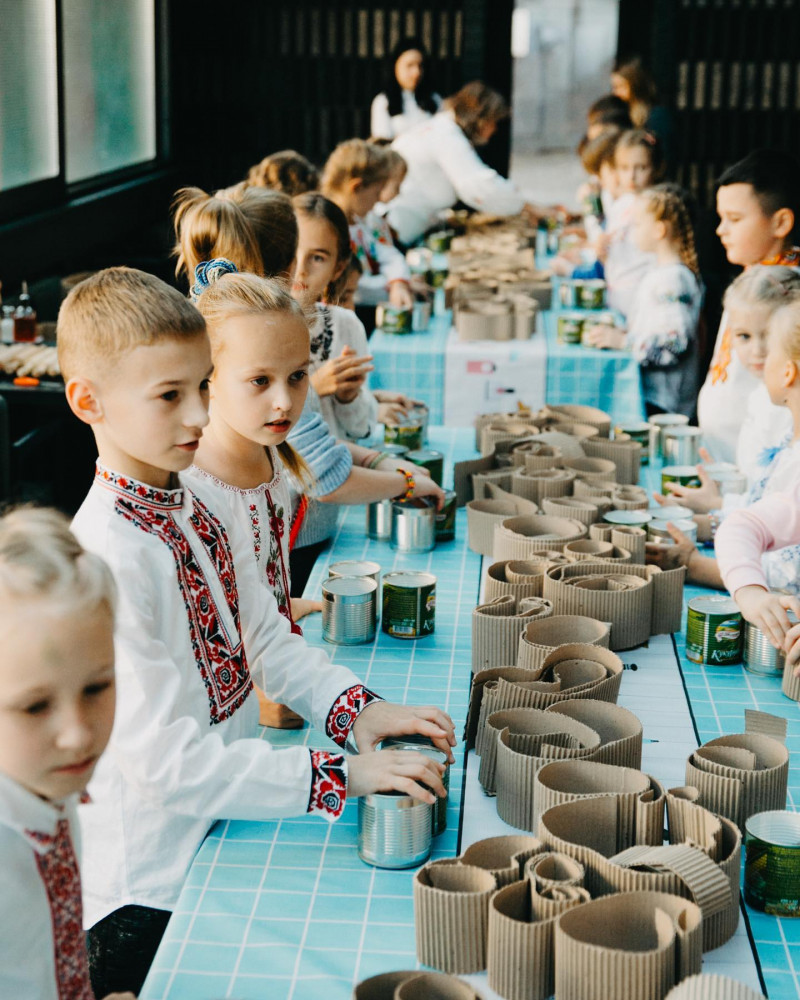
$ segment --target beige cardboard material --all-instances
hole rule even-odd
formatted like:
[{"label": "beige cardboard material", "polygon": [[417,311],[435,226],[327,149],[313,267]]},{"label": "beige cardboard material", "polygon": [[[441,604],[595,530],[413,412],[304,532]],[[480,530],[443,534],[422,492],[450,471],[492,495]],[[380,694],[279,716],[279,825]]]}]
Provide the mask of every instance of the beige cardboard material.
[{"label": "beige cardboard material", "polygon": [[558,647],[570,642],[608,647],[610,635],[610,628],[606,623],[583,616],[553,614],[549,619],[532,622],[525,626],[520,639],[517,657],[517,666],[529,669],[540,669],[549,655]]},{"label": "beige cardboard material", "polygon": [[551,468],[534,471],[528,471],[525,467],[513,469],[511,481],[511,489],[514,494],[529,500],[539,505],[546,497],[554,498],[566,497],[571,494],[575,475],[571,470],[560,468]]},{"label": "beige cardboard material", "polygon": [[579,476],[575,481],[573,489],[575,497],[587,497],[596,498],[603,501],[607,501],[610,504],[615,493],[619,487],[616,481],[588,481]]},{"label": "beige cardboard material", "polygon": [[467,505],[468,543],[471,550],[485,556],[491,556],[494,540],[494,527],[517,514],[514,502],[500,499],[471,500]]},{"label": "beige cardboard material", "polygon": [[619,487],[615,490],[612,498],[612,502],[614,509],[623,510],[646,510],[651,505],[651,501],[646,490],[637,486],[628,485]]},{"label": "beige cardboard material", "polygon": [[482,427],[480,438],[480,451],[482,455],[491,455],[502,446],[504,451],[509,451],[517,444],[529,438],[539,430],[537,426],[523,420],[506,420],[501,422],[494,422]]},{"label": "beige cardboard material", "polygon": [[599,520],[606,507],[605,503],[593,498],[576,496],[558,498],[544,497],[541,504],[544,513],[551,516],[572,518],[588,526]]},{"label": "beige cardboard material", "polygon": [[602,743],[591,760],[601,763],[639,770],[641,766],[643,729],[641,722],[632,712],[614,703],[614,699],[581,698],[556,702],[547,708],[548,712],[566,715],[594,729],[600,737]]},{"label": "beige cardboard material", "polygon": [[414,903],[417,955],[418,960],[425,965],[448,973],[468,973],[481,971],[485,968],[489,901],[496,889],[496,881],[491,873],[477,867],[433,861],[420,868],[414,876]]},{"label": "beige cardboard material", "polygon": [[745,731],[748,733],[764,735],[785,743],[788,727],[788,721],[785,717],[781,717],[752,709],[745,709]]},{"label": "beige cardboard material", "polygon": [[[646,533],[642,528],[621,526],[612,528],[610,535],[613,545],[629,551],[633,562],[643,564],[645,560],[646,548]],[[680,628],[679,622],[675,629],[670,630],[675,631]],[[681,589],[683,585],[683,579],[681,579]],[[661,634],[659,631],[653,634]]]},{"label": "beige cardboard material", "polygon": [[582,423],[597,427],[600,436],[608,438],[610,434],[611,418],[609,414],[597,408],[588,406],[572,404],[546,405],[542,414],[578,421]]},{"label": "beige cardboard material", "polygon": [[480,756],[479,782],[487,794],[496,794],[496,766],[498,739],[499,734],[507,728],[517,734],[542,735],[549,733],[554,739],[560,739],[563,732],[557,725],[548,728],[544,723],[538,723],[538,716],[544,714],[543,710],[534,710],[520,707],[501,710],[486,714],[486,710],[482,705],[483,709],[476,740],[476,756]]},{"label": "beige cardboard material", "polygon": [[547,469],[555,468],[563,457],[560,448],[537,441],[533,441],[518,445],[512,451],[514,464],[523,467],[529,472],[537,472]]},{"label": "beige cardboard material", "polygon": [[355,986],[353,994],[353,1000],[394,1000],[395,989],[403,982],[420,974],[417,969],[384,973],[364,980]]},{"label": "beige cardboard material", "polygon": [[587,527],[574,519],[540,516],[512,517],[495,525],[492,555],[495,562],[504,559],[515,560],[524,560],[534,553],[549,550],[561,550],[566,542],[577,540],[586,536]]},{"label": "beige cardboard material", "polygon": [[524,876],[531,884],[531,891],[539,894],[556,888],[575,887],[582,887],[585,879],[585,869],[582,864],[569,856],[555,852],[544,852],[531,857],[524,866]]},{"label": "beige cardboard material", "polygon": [[555,565],[562,565],[568,562],[562,552],[551,550],[545,550],[541,552],[534,553],[524,560],[508,560],[506,574],[508,581],[515,583],[524,582],[534,577],[543,577],[546,570]]},{"label": "beige cardboard material", "polygon": [[451,976],[435,973],[418,973],[414,976],[405,980],[395,988],[394,1000],[480,1000],[479,994],[468,984]]},{"label": "beige cardboard material", "polygon": [[601,438],[594,438],[583,442],[584,453],[589,457],[606,459],[614,462],[617,470],[616,475],[617,482],[624,485],[634,485],[638,483],[642,452],[642,447],[637,441],[616,439],[612,441]]},{"label": "beige cardboard material", "polygon": [[564,546],[563,553],[570,562],[577,562],[583,560],[604,560],[613,555],[614,547],[610,542],[601,541],[590,539],[583,539],[576,542],[568,543]]},{"label": "beige cardboard material", "polygon": [[720,860],[722,848],[722,822],[720,818],[697,804],[699,793],[697,788],[690,786],[683,786],[669,790],[667,796],[667,809],[669,840],[671,844],[690,842],[699,847],[715,861]]},{"label": "beige cardboard material", "polygon": [[782,691],[785,696],[796,702],[800,702],[800,677],[794,677],[794,664],[785,663],[782,681]]},{"label": "beige cardboard material", "polygon": [[500,487],[505,491],[510,490],[511,484],[511,468],[498,466],[484,472],[472,474],[472,498],[478,500],[492,498],[492,489]]},{"label": "beige cardboard material", "polygon": [[473,475],[487,472],[495,467],[494,457],[490,456],[483,456],[479,458],[454,463],[454,490],[457,495],[458,506],[463,506],[474,498],[472,479]]},{"label": "beige cardboard material", "polygon": [[472,673],[498,666],[510,665],[515,661],[521,632],[528,620],[539,620],[552,615],[552,604],[539,597],[524,598],[519,609],[515,597],[503,596],[475,608],[472,614]]},{"label": "beige cardboard material", "polygon": [[536,773],[534,780],[533,806],[534,818],[537,825],[539,816],[552,807],[575,799],[610,795],[618,799],[618,806],[623,815],[621,821],[635,826],[637,804],[640,796],[650,790],[651,784],[649,777],[638,770],[593,762],[588,760],[554,762],[543,767]]},{"label": "beige cardboard material", "polygon": [[675,895],[650,892],[627,893],[596,899],[567,911],[557,919],[555,931],[555,995],[558,1000],[662,1000],[670,988],[686,975],[698,973],[701,965],[701,911],[696,905]]},{"label": "beige cardboard material", "polygon": [[540,431],[539,435],[535,435],[534,440],[556,447],[561,451],[563,457],[581,457],[585,454],[579,437],[571,433],[566,433],[570,426],[555,424],[550,426],[558,429]]},{"label": "beige cardboard material", "polygon": [[482,733],[486,716],[483,706],[485,685],[490,682],[495,681],[502,677],[511,681],[520,680],[529,680],[535,677],[537,672],[516,667],[501,667],[483,671],[473,675],[470,693],[470,700],[465,727],[465,741],[468,749],[475,746],[478,733]]},{"label": "beige cardboard material", "polygon": [[[541,593],[544,570],[547,563],[542,563],[542,570],[540,574],[521,577],[512,581],[508,578],[507,569],[510,561],[506,560],[501,562],[492,563],[487,570],[485,593],[487,602],[498,597],[509,596],[518,600],[524,597],[540,597]],[[516,652],[512,660],[516,661]]]},{"label": "beige cardboard material", "polygon": [[644,867],[673,872],[681,877],[706,919],[723,910],[731,904],[730,884],[726,875],[703,851],[688,845],[646,846],[642,845],[630,848],[608,860],[625,868]]},{"label": "beige cardboard material", "polygon": [[493,874],[499,887],[519,881],[530,860],[537,856],[541,856],[542,846],[540,841],[535,837],[520,835],[511,835],[488,838],[475,842],[466,849],[460,859],[462,864],[475,866],[486,870]]},{"label": "beige cardboard material", "polygon": [[514,338],[513,310],[510,304],[498,299],[490,300],[471,299],[459,304],[455,317],[455,325],[460,341],[493,340],[509,340]]},{"label": "beige cardboard material", "polygon": [[587,440],[593,439],[599,436],[598,428],[582,422],[566,418],[559,417],[558,419],[552,419],[543,423],[539,417],[540,425],[543,431],[553,431],[578,438],[582,443]]},{"label": "beige cardboard material", "polygon": [[562,459],[562,466],[566,469],[571,470],[586,482],[601,482],[616,481],[616,466],[614,462],[608,459],[584,457],[572,459],[568,458]]},{"label": "beige cardboard material", "polygon": [[763,994],[757,993],[744,984],[725,976],[713,974],[699,974],[687,977],[667,994],[665,1000],[766,1000]]}]

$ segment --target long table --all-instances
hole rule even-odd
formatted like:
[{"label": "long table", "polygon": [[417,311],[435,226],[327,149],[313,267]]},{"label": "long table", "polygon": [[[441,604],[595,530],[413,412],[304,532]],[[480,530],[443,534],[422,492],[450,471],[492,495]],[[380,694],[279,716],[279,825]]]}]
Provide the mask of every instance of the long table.
[{"label": "long table", "polygon": [[[361,862],[356,852],[356,806],[351,802],[335,825],[313,817],[260,823],[220,822],[211,831],[196,858],[142,994],[142,1000],[266,1000],[349,1000],[353,983],[384,971],[416,967],[411,872],[375,869]],[[471,670],[470,617],[480,593],[482,560],[467,548],[465,511],[458,512],[457,539],[421,556],[400,556],[385,543],[366,540],[362,507],[347,511],[329,552],[320,557],[305,594],[317,595],[330,561],[347,558],[374,558],[385,571],[408,568],[431,570],[437,577],[436,634],[419,642],[404,642],[380,634],[371,646],[328,649],[386,697],[409,702],[434,702],[449,710],[460,733],[465,717]],[[683,784],[685,759],[697,744],[722,734],[743,731],[743,709],[753,707],[788,717],[792,767],[789,784],[789,808],[800,802],[800,783],[795,766],[800,758],[800,707],[781,695],[779,679],[750,675],[740,667],[705,667],[686,660],[682,634],[654,638],[646,645],[621,655],[625,665],[620,702],[643,719],[645,738],[643,768],[670,786]],[[800,997],[800,921],[768,917],[744,907],[738,934],[725,947],[704,956],[705,967],[759,987],[759,966],[771,1000]],[[477,768],[460,746],[452,773],[447,831],[434,842],[433,858],[455,856],[474,840],[509,830],[477,783]],[[430,445],[446,453],[447,463],[473,455],[473,431],[433,428]],[[298,733],[261,731],[275,745],[331,746],[321,733],[307,729]],[[303,620],[309,642],[322,642],[319,617]],[[487,1000],[496,1000],[483,975],[471,977]],[[656,470],[647,471],[645,480],[654,487]],[[687,600],[697,592],[687,587]]]}]

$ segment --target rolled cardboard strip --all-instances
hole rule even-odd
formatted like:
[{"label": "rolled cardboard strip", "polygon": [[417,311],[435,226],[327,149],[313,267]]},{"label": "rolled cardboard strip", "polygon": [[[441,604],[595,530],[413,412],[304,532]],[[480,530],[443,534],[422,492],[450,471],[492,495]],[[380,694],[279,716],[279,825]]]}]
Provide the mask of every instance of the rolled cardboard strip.
[{"label": "rolled cardboard strip", "polygon": [[[504,729],[509,728],[518,733],[529,733],[536,732],[537,721],[535,715],[531,715],[532,710],[520,707],[489,712],[487,707],[482,714],[476,741],[476,755],[480,757],[479,782],[487,794],[496,794],[496,765],[498,736]],[[561,732],[555,725],[548,731],[556,736]],[[543,710],[535,710],[543,714]]]},{"label": "rolled cardboard strip", "polygon": [[640,770],[641,766],[643,731],[642,723],[632,712],[614,703],[615,699],[600,700],[592,697],[558,701],[547,708],[548,712],[566,715],[589,726],[597,732],[602,743],[591,760],[601,763]]},{"label": "rolled cardboard strip", "polygon": [[475,449],[480,451],[481,433],[483,428],[490,424],[495,424],[510,421],[516,422],[521,420],[532,423],[532,414],[529,408],[522,407],[514,411],[500,411],[487,413],[478,415],[474,420],[475,434]]},{"label": "rolled cardboard strip", "polygon": [[614,509],[621,510],[647,510],[650,505],[650,501],[647,491],[639,487],[630,485],[628,486],[622,486],[615,490],[612,498],[612,502]]},{"label": "rolled cardboard strip", "polygon": [[585,879],[585,868],[581,863],[566,855],[555,852],[543,852],[533,856],[524,865],[524,876],[531,884],[532,889],[539,893],[555,888],[574,887],[582,887]]},{"label": "rolled cardboard strip", "polygon": [[597,428],[591,425],[568,419],[564,419],[552,420],[543,424],[540,420],[540,427],[542,432],[553,432],[562,434],[576,438],[581,442],[581,447],[587,441],[598,437],[599,432]]},{"label": "rolled cardboard strip", "polygon": [[525,467],[513,469],[511,481],[511,489],[514,494],[539,504],[547,497],[568,497],[571,493],[575,475],[571,470],[560,468],[550,468],[534,471],[528,471]]},{"label": "rolled cardboard strip", "polygon": [[587,559],[594,560],[605,559],[613,554],[614,546],[609,542],[600,541],[591,539],[583,539],[578,541],[567,543],[563,550],[565,556],[571,563]]},{"label": "rolled cardboard strip", "polygon": [[686,567],[657,572],[652,578],[654,587],[653,603],[651,623],[651,635],[668,634],[680,631],[682,618],[683,595],[686,573]]},{"label": "rolled cardboard strip", "polygon": [[482,555],[491,556],[494,538],[494,529],[496,525],[516,514],[516,510],[512,502],[498,499],[471,500],[467,505],[468,543],[471,550]]},{"label": "rolled cardboard strip", "polygon": [[523,467],[529,472],[536,472],[556,467],[562,457],[562,452],[558,447],[538,441],[534,441],[516,446],[513,450],[514,464]]},{"label": "rolled cardboard strip", "polygon": [[609,438],[611,423],[611,418],[609,414],[597,408],[583,405],[569,404],[562,405],[546,405],[543,411],[545,415],[549,414],[561,418],[579,421],[585,424],[597,427],[600,437]]},{"label": "rolled cardboard strip", "polygon": [[587,457],[603,458],[614,462],[617,468],[616,477],[618,483],[624,485],[633,485],[638,484],[642,453],[642,446],[637,442],[630,440],[622,440],[618,438],[612,441],[602,438],[593,438],[582,443]]},{"label": "rolled cardboard strip", "polygon": [[699,974],[687,977],[667,994],[665,1000],[767,1000],[762,994],[756,992],[746,985],[728,977],[715,974]]},{"label": "rolled cardboard strip", "polygon": [[745,731],[750,734],[765,735],[785,744],[788,728],[788,719],[752,709],[745,709]]},{"label": "rolled cardboard strip", "polygon": [[417,958],[421,963],[444,972],[455,973],[479,972],[485,969],[489,901],[496,889],[496,881],[491,873],[478,867],[434,861],[422,867],[415,875],[413,884]]},{"label": "rolled cardboard strip", "polygon": [[563,457],[582,457],[585,453],[580,438],[566,432],[568,426],[555,424],[551,426],[560,428],[551,430],[540,430],[539,434],[534,436],[534,440],[550,445],[559,449]]},{"label": "rolled cardboard strip", "polygon": [[353,993],[353,1000],[394,1000],[396,987],[405,981],[419,975],[419,970],[406,970],[379,974],[362,981],[355,986]]},{"label": "rolled cardboard strip", "polygon": [[[630,551],[632,563],[644,564],[645,560],[647,535],[643,529],[636,527],[611,527],[610,538],[614,546]],[[671,631],[676,631],[680,628],[680,624]],[[683,577],[681,577],[681,588],[683,585]],[[662,634],[660,631],[653,634]]]},{"label": "rolled cardboard strip", "polygon": [[565,496],[560,498],[544,497],[541,505],[545,514],[552,516],[572,518],[588,526],[599,520],[606,505],[588,497],[574,497]]},{"label": "rolled cardboard strip", "polygon": [[618,484],[614,481],[589,481],[579,476],[575,481],[573,487],[573,492],[576,497],[594,497],[599,498],[610,503],[614,494],[618,488]]},{"label": "rolled cardboard strip", "polygon": [[[488,567],[486,578],[485,595],[487,601],[503,596],[510,596],[518,600],[525,597],[540,597],[545,563],[542,564],[542,570],[541,574],[520,576],[517,580],[509,580],[507,570],[510,560],[493,563]],[[513,661],[517,660],[514,654]]]},{"label": "rolled cardboard strip", "polygon": [[505,445],[505,450],[509,451],[518,443],[538,432],[538,427],[523,421],[508,421],[490,423],[482,427],[480,438],[480,451],[482,455],[492,455],[501,444]]},{"label": "rolled cardboard strip", "polygon": [[[483,456],[479,458],[454,463],[454,489],[457,495],[459,507],[474,499],[472,477],[477,474],[485,473],[494,468],[495,464],[493,456]],[[479,444],[476,440],[476,450]]]},{"label": "rolled cardboard strip", "polygon": [[480,1000],[479,994],[468,984],[454,977],[439,973],[417,973],[413,977],[406,979],[397,986],[394,993],[394,1000]]},{"label": "rolled cardboard strip", "polygon": [[581,645],[592,645],[607,648],[609,643],[610,629],[606,623],[585,616],[563,615],[555,614],[547,619],[535,621],[526,625],[520,637],[516,665],[527,669],[540,670],[550,654],[558,647],[562,646],[570,640]]},{"label": "rolled cardboard strip", "polygon": [[525,624],[530,620],[538,620],[552,615],[552,604],[538,597],[523,599],[523,607],[518,607],[514,597],[502,596],[475,608],[472,614],[472,673],[498,666],[509,665],[515,661],[519,643],[519,636]]},{"label": "rolled cardboard strip", "polygon": [[554,806],[580,798],[611,796],[616,797],[621,817],[620,822],[635,825],[638,799],[652,787],[649,777],[638,770],[599,763],[588,760],[556,761],[543,767],[536,773],[534,780],[534,816],[537,826],[539,816]]},{"label": "rolled cardboard strip", "polygon": [[738,827],[728,819],[720,818],[722,836],[716,860],[720,868],[727,876],[731,892],[731,902],[728,907],[704,920],[703,933],[703,950],[712,950],[725,944],[736,932],[739,921],[739,884],[741,876],[741,856],[742,838]]},{"label": "rolled cardboard strip", "polygon": [[564,912],[555,923],[555,994],[559,1000],[605,1000],[623,997],[627,1000],[662,1000],[668,989],[685,976],[699,972],[702,959],[701,909],[690,901],[674,895],[650,892],[624,892],[602,899],[596,899]]},{"label": "rolled cardboard strip", "polygon": [[494,467],[490,470],[473,474],[471,478],[472,488],[472,498],[478,500],[491,498],[492,487],[499,487],[505,490],[510,490],[511,484],[511,469],[507,467]]},{"label": "rolled cardboard strip", "polygon": [[703,912],[704,920],[729,907],[731,903],[731,890],[727,875],[702,851],[690,845],[639,846],[628,849],[613,857],[610,861],[625,868],[645,867],[660,871],[669,871],[678,875],[688,888],[693,899]]},{"label": "rolled cardboard strip", "polygon": [[584,902],[588,902],[591,897],[587,890],[582,887],[568,886],[548,888],[538,892],[535,886],[531,886],[531,907],[533,915],[537,920],[545,921],[554,919],[567,909]]},{"label": "rolled cardboard strip", "polygon": [[681,786],[669,790],[667,794],[667,807],[669,842],[673,844],[691,842],[697,845],[714,860],[719,860],[722,840],[722,824],[720,818],[698,804],[699,792],[697,788],[690,786]]},{"label": "rolled cardboard strip", "polygon": [[[536,676],[536,672],[516,667],[500,667],[479,672],[473,676],[470,691],[470,700],[465,727],[465,741],[468,749],[476,745],[479,734],[483,734],[484,725],[489,713],[484,708],[484,692],[486,685],[501,678],[505,678],[509,680],[529,680]],[[481,751],[477,750],[479,756]]]},{"label": "rolled cardboard strip", "polygon": [[507,560],[506,576],[509,581],[515,583],[522,583],[535,578],[543,579],[545,571],[555,565],[565,564],[567,560],[563,553],[552,550],[545,550],[531,555],[525,560]]},{"label": "rolled cardboard strip", "polygon": [[461,863],[481,868],[488,871],[494,876],[499,887],[518,881],[523,877],[523,869],[527,868],[528,862],[542,851],[542,844],[537,838],[523,835],[509,835],[489,838],[472,843],[461,855]]},{"label": "rolled cardboard strip", "polygon": [[514,338],[514,319],[511,304],[496,298],[492,300],[471,299],[461,303],[456,311],[455,324],[459,339],[463,341],[490,340],[509,340]]},{"label": "rolled cardboard strip", "polygon": [[785,696],[796,702],[800,702],[800,677],[794,676],[794,664],[785,662],[782,680],[782,691]]},{"label": "rolled cardboard strip", "polygon": [[721,816],[728,818],[742,830],[747,819],[756,813],[769,810],[781,810],[785,808],[788,782],[789,755],[785,746],[777,740],[755,733],[745,733],[719,737],[706,743],[688,758],[686,770],[686,784],[699,788],[698,804]]},{"label": "rolled cardboard strip", "polygon": [[562,465],[565,469],[572,470],[576,476],[580,476],[585,482],[607,482],[616,480],[616,466],[614,462],[608,459],[584,457],[585,458],[566,458],[562,460]]},{"label": "rolled cardboard strip", "polygon": [[495,561],[506,559],[513,560],[524,560],[534,553],[550,550],[560,551],[566,542],[577,540],[586,536],[587,530],[586,526],[573,519],[542,516],[512,517],[494,525],[493,557]]}]

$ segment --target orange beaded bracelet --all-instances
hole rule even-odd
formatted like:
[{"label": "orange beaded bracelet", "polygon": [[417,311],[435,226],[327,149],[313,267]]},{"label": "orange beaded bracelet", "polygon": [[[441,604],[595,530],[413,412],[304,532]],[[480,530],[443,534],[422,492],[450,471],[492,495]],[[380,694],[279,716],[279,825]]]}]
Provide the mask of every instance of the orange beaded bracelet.
[{"label": "orange beaded bracelet", "polygon": [[396,471],[404,475],[406,480],[406,489],[404,495],[398,499],[408,500],[413,497],[416,484],[415,476],[410,472],[404,469],[398,467]]}]

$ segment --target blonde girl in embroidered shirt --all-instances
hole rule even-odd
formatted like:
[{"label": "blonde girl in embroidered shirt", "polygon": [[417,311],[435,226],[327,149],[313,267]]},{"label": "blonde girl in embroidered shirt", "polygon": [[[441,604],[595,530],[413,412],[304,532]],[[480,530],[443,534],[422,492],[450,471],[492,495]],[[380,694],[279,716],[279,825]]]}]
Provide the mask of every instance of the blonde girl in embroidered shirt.
[{"label": "blonde girl in embroidered shirt", "polygon": [[55,511],[30,509],[14,511],[0,520],[0,624],[4,642],[0,659],[0,852],[4,869],[0,916],[0,995],[18,1000],[93,1000],[83,928],[76,805],[111,734],[115,703],[113,624],[114,585],[110,570],[100,558],[84,551],[70,531],[66,519]]}]

